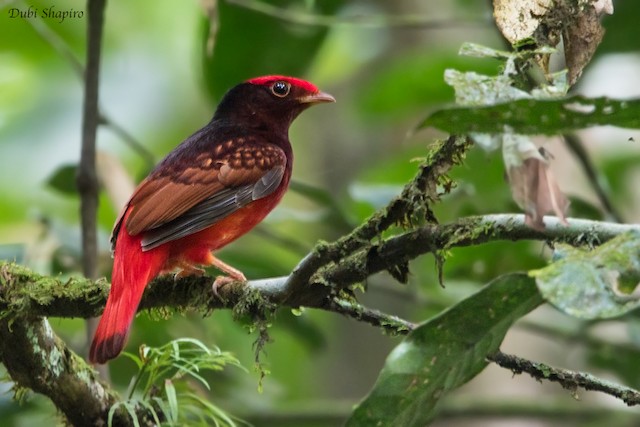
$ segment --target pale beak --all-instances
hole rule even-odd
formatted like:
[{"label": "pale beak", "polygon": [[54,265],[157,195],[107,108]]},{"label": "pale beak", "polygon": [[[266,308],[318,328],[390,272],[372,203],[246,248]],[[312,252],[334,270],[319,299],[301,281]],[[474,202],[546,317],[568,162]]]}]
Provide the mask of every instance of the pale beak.
[{"label": "pale beak", "polygon": [[319,91],[316,93],[307,95],[299,98],[299,103],[307,103],[312,104],[319,103],[336,102],[335,98],[330,94],[323,92]]}]

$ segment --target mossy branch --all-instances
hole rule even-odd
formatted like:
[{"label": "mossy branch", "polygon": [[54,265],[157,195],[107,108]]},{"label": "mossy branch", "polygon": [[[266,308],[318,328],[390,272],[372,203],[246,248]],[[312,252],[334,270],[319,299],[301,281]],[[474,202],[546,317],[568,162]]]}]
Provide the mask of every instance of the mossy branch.
[{"label": "mossy branch", "polygon": [[536,379],[540,381],[545,380],[558,383],[564,388],[575,394],[580,387],[585,390],[598,391],[615,397],[623,401],[629,406],[633,406],[640,405],[640,392],[631,388],[598,378],[592,375],[588,374],[550,366],[542,363],[535,362],[513,355],[498,352],[486,358],[490,361],[502,367],[510,370],[515,374],[520,374],[524,372]]},{"label": "mossy branch", "polygon": [[[568,243],[575,246],[599,244],[630,230],[640,230],[640,225],[627,225],[569,218],[569,226],[564,226],[555,217],[545,217],[546,228],[542,230],[531,229],[525,224],[523,215],[500,214],[465,218],[443,225],[429,224],[388,239],[346,257],[338,264],[331,264],[315,272],[314,278],[329,285],[324,286],[316,282],[307,282],[294,293],[291,287],[291,276],[287,276],[230,284],[222,288],[217,296],[211,289],[213,278],[205,276],[184,278],[176,280],[171,276],[160,276],[149,285],[138,309],[165,308],[176,310],[195,310],[205,314],[214,309],[232,308],[245,300],[249,292],[254,296],[256,292],[269,302],[290,307],[305,306],[331,310],[331,295],[378,272],[433,251],[496,241],[533,240]],[[103,279],[93,281],[79,277],[66,278],[43,276],[17,264],[0,261],[0,318],[21,316],[72,317],[86,318],[99,315],[104,307],[109,288],[108,282]]]},{"label": "mossy branch", "polygon": [[[173,310],[195,310],[205,314],[214,309],[242,306],[244,310],[260,310],[260,303],[294,307],[303,305],[340,313],[400,334],[408,333],[413,328],[410,322],[351,303],[338,300],[334,297],[339,291],[371,275],[429,252],[460,246],[477,245],[488,241],[529,239],[547,241],[561,241],[576,245],[601,243],[623,232],[640,228],[636,225],[624,225],[571,219],[567,228],[553,218],[545,217],[546,230],[533,230],[526,226],[522,215],[493,215],[465,218],[447,225],[428,224],[359,250],[337,263],[330,262],[312,273],[313,279],[292,289],[290,276],[230,284],[222,288],[217,296],[211,289],[213,279],[209,277],[189,277],[176,280],[167,275],[152,281],[145,292],[139,310],[158,308]],[[99,315],[105,303],[109,286],[104,279],[93,281],[82,278],[67,278],[42,276],[14,263],[0,262],[0,357],[17,387],[26,387],[49,397],[74,425],[74,419],[104,419],[106,409],[115,402],[117,395],[97,378],[94,371],[55,336],[44,317],[90,317]]]},{"label": "mossy branch", "polygon": [[[41,317],[29,317],[11,318],[5,317],[0,322],[0,353],[3,364],[15,384],[14,389],[17,393],[20,388],[28,388],[49,397],[71,424],[78,426],[96,424],[90,420],[105,419],[109,409],[119,398],[111,388],[101,381],[96,371],[81,358],[73,352],[55,335],[46,319]],[[116,414],[117,425],[130,426],[130,421],[121,414]]]}]

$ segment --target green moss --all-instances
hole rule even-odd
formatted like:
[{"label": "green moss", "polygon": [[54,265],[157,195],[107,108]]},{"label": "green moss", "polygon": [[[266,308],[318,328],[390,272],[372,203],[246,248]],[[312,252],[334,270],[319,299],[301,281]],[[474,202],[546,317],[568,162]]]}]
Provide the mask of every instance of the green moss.
[{"label": "green moss", "polygon": [[327,252],[331,249],[332,245],[327,242],[323,240],[319,240],[316,244],[314,249],[317,253],[321,255]]},{"label": "green moss", "polygon": [[553,373],[553,369],[548,366],[544,364],[537,364],[537,367],[541,373],[544,378],[546,379],[550,378]]},{"label": "green moss", "polygon": [[14,382],[12,387],[11,389],[13,393],[13,399],[21,404],[26,402],[28,398],[31,393],[31,389],[27,388],[28,387],[23,387],[18,384]]},{"label": "green moss", "polygon": [[244,287],[244,290],[239,300],[233,308],[233,314],[234,318],[239,319],[248,316],[253,317],[256,315],[263,314],[274,310],[274,305],[266,300],[258,289],[248,287]]},{"label": "green moss", "polygon": [[17,317],[28,313],[33,314],[33,307],[45,307],[60,299],[66,299],[68,304],[74,303],[83,306],[76,311],[81,312],[105,299],[109,286],[106,280],[102,279],[95,282],[81,277],[64,278],[60,276],[54,277],[43,276],[32,271],[25,267],[12,263],[0,261],[0,318]]}]

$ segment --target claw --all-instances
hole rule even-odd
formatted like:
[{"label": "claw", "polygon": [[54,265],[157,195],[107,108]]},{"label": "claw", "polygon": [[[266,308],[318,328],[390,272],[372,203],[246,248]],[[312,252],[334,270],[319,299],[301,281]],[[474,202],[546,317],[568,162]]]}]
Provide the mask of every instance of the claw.
[{"label": "claw", "polygon": [[242,272],[235,268],[225,263],[212,255],[211,254],[210,264],[218,269],[223,272],[227,274],[227,276],[217,276],[212,286],[212,291],[216,297],[220,298],[218,290],[227,285],[233,282],[237,281],[242,282],[246,282],[247,280],[245,276]]},{"label": "claw", "polygon": [[219,290],[223,287],[231,283],[236,282],[246,282],[247,280],[243,273],[238,271],[239,274],[235,275],[225,276],[217,276],[212,286],[212,291],[216,297],[220,299]]}]

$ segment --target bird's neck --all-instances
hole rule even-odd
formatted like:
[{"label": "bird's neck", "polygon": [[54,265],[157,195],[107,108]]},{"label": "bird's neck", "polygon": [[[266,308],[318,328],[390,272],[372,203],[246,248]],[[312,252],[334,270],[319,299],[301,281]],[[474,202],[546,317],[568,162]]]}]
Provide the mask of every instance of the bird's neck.
[{"label": "bird's neck", "polygon": [[284,150],[287,155],[291,154],[291,147],[289,139],[289,123],[285,126],[280,123],[269,122],[257,119],[255,120],[239,120],[237,118],[220,117],[216,114],[209,123],[208,126],[218,129],[224,129],[222,134],[246,135],[250,135],[269,142],[278,146]]},{"label": "bird's neck", "polygon": [[285,116],[278,116],[276,120],[272,115],[265,114],[251,109],[245,109],[236,111],[231,114],[220,114],[216,113],[212,118],[211,123],[215,122],[227,125],[233,125],[245,129],[263,133],[269,133],[275,135],[287,137],[289,128],[295,116],[291,115]]}]

